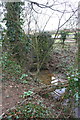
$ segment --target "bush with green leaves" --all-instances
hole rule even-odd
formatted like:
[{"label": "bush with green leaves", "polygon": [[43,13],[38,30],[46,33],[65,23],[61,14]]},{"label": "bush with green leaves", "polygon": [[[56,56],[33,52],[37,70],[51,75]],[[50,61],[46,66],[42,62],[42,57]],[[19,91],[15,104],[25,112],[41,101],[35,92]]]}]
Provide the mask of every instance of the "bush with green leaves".
[{"label": "bush with green leaves", "polygon": [[68,32],[64,30],[63,29],[60,33],[62,42],[64,44],[65,41],[68,34]]},{"label": "bush with green leaves", "polygon": [[52,39],[50,34],[45,32],[43,33],[41,33],[37,36],[38,42],[40,53],[44,54],[47,50],[48,52],[49,47],[51,46],[53,41],[52,40],[54,39]]},{"label": "bush with green leaves", "polygon": [[[34,60],[32,61],[42,63],[43,60],[45,56],[46,56],[45,62],[46,64],[46,62],[49,57],[49,53],[48,55],[47,53],[52,45],[54,43],[54,39],[52,39],[50,34],[46,32],[42,32],[40,33],[36,33],[32,38],[33,52],[33,58]],[[47,57],[46,55],[47,54]]]}]

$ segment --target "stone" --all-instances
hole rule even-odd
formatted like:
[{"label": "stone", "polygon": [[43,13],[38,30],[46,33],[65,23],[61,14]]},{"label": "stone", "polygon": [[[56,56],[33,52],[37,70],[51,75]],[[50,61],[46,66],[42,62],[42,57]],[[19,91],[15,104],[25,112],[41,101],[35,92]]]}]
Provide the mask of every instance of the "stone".
[{"label": "stone", "polygon": [[55,79],[51,81],[51,84],[58,85],[59,80],[57,79]]},{"label": "stone", "polygon": [[62,88],[60,89],[56,89],[55,91],[51,92],[51,94],[54,100],[55,99],[56,100],[60,100],[61,99],[61,95],[62,97],[65,92],[66,88]]}]

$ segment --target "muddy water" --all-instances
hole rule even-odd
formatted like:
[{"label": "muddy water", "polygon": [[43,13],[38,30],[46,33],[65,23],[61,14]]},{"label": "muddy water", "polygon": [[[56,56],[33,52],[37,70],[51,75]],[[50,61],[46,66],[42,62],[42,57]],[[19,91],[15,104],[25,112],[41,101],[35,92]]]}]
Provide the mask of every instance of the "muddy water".
[{"label": "muddy water", "polygon": [[38,77],[42,82],[43,83],[47,85],[51,84],[51,77],[54,76],[55,78],[55,74],[51,73],[47,70],[43,71],[41,71]]},{"label": "muddy water", "polygon": [[54,80],[58,80],[62,82],[67,82],[66,76],[64,74],[58,73],[51,73],[47,70],[43,70],[45,71],[41,71],[39,74],[38,79],[42,81],[41,82],[47,85],[51,84],[51,81],[53,81],[52,78],[53,77],[56,79]]}]

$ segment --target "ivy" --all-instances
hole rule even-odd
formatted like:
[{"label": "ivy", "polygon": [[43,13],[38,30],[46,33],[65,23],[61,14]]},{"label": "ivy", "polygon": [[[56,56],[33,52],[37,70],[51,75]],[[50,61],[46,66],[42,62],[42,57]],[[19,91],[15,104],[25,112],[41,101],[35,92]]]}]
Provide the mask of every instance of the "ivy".
[{"label": "ivy", "polygon": [[74,96],[76,101],[79,99],[80,93],[79,89],[80,85],[79,79],[80,79],[79,75],[80,75],[80,73],[78,73],[78,70],[76,69],[72,71],[71,71],[69,75],[68,74],[68,78],[69,84],[68,89],[70,92],[69,96]]},{"label": "ivy", "polygon": [[23,31],[22,30],[21,25],[23,25],[23,21],[21,17],[20,16],[22,12],[23,9],[22,8],[23,3],[21,2],[7,2],[5,6],[7,11],[6,15],[5,16],[4,20],[6,20],[7,33],[8,39],[9,37],[10,42],[16,41],[20,41],[21,40],[21,36]]}]

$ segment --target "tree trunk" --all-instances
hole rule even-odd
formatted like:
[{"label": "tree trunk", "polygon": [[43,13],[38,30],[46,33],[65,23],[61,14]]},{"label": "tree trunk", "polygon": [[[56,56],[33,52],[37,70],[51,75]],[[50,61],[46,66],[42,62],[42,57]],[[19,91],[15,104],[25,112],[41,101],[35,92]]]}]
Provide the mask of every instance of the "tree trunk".
[{"label": "tree trunk", "polygon": [[[78,35],[79,33],[78,38],[78,71],[80,74],[80,1],[78,4]],[[79,75],[79,77],[80,77],[80,76]]]},{"label": "tree trunk", "polygon": [[[78,7],[78,27],[79,31],[77,32],[79,32],[78,41],[78,68],[79,77],[78,81],[79,79],[79,84],[80,87],[80,7],[80,2],[79,0]],[[78,118],[80,118],[80,94],[79,92],[79,97],[78,104],[79,105],[78,108]],[[79,91],[80,91],[80,88],[79,87]]]},{"label": "tree trunk", "polygon": [[[77,86],[80,86],[80,2],[79,0],[78,7],[78,71],[79,75],[78,78],[79,76],[78,83],[79,85]],[[79,101],[75,102],[74,108],[75,106],[74,110],[75,114],[74,115],[75,118],[80,118],[80,93],[78,95],[78,100]],[[80,87],[79,90],[80,91]],[[77,104],[77,108],[76,106]]]}]

